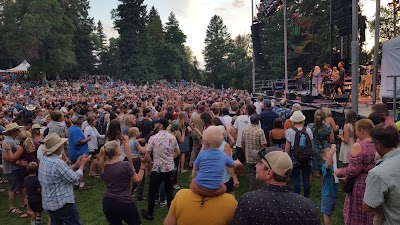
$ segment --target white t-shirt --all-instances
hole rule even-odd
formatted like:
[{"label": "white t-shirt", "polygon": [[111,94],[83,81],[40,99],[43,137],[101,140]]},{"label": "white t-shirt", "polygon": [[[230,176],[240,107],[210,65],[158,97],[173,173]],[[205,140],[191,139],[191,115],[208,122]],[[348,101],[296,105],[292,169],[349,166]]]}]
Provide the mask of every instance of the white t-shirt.
[{"label": "white t-shirt", "polygon": [[249,127],[251,123],[250,122],[250,117],[247,115],[240,115],[242,116],[238,116],[233,126],[238,130],[237,134],[237,138],[236,145],[238,147],[243,147],[241,146],[242,138],[242,133],[244,128]]},{"label": "white t-shirt", "polygon": [[256,108],[256,112],[259,116],[262,111],[263,105],[264,107],[263,103],[262,103],[258,101],[254,103],[254,105]]},{"label": "white t-shirt", "polygon": [[[294,145],[294,144],[296,133],[296,132],[291,128],[286,131],[286,136],[287,142],[288,140],[291,144],[291,147],[295,146]],[[311,141],[313,140],[313,135],[312,130],[308,127],[307,126],[306,131],[309,136]],[[296,129],[300,130],[299,131],[303,129],[303,127],[301,127]]]},{"label": "white t-shirt", "polygon": [[225,115],[223,118],[223,119],[225,122],[225,126],[227,127],[231,125],[233,124],[231,124],[232,120],[232,117],[228,115]]},{"label": "white t-shirt", "polygon": [[98,151],[98,138],[105,138],[105,135],[100,135],[96,128],[91,126],[87,126],[84,131],[85,138],[86,137],[90,136],[89,135],[93,138],[91,140],[87,142],[88,144],[89,152],[92,152],[97,149]]}]

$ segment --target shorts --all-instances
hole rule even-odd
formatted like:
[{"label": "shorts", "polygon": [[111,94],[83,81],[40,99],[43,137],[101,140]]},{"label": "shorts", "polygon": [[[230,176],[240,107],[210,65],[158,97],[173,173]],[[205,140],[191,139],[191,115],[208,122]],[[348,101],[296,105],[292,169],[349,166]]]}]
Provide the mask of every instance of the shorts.
[{"label": "shorts", "polygon": [[226,193],[232,193],[234,190],[234,184],[232,176],[226,183],[224,183],[226,187],[227,188]]},{"label": "shorts", "polygon": [[7,174],[6,176],[9,184],[9,191],[14,193],[18,192],[24,188],[24,182],[26,174],[26,171],[22,169],[18,170],[13,170],[11,174]]},{"label": "shorts", "polygon": [[337,197],[329,196],[322,196],[321,205],[321,211],[324,215],[328,215],[328,216],[332,215],[333,211],[335,210],[335,206]]},{"label": "shorts", "polygon": [[33,201],[28,199],[28,204],[32,211],[36,213],[42,213],[43,211],[42,205],[42,201],[41,200],[37,200]]}]

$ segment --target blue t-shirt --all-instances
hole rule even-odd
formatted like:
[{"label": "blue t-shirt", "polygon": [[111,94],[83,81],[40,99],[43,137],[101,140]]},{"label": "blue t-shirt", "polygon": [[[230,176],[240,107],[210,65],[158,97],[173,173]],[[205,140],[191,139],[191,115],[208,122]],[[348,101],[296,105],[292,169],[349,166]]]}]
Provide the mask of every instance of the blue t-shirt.
[{"label": "blue t-shirt", "polygon": [[321,168],[323,176],[322,197],[323,196],[328,196],[337,197],[337,185],[334,180],[333,173],[334,175],[334,170],[333,166],[327,169],[326,166],[326,164],[324,163]]},{"label": "blue t-shirt", "polygon": [[228,157],[225,153],[217,149],[209,149],[207,150],[201,150],[197,158],[194,163],[194,165],[198,170],[196,178],[196,183],[201,186],[208,189],[216,189],[222,186],[224,173],[226,169],[226,166],[233,167],[234,162],[232,158]]},{"label": "blue t-shirt", "polygon": [[87,156],[89,153],[88,144],[86,143],[82,145],[78,145],[78,143],[82,140],[86,139],[80,127],[74,125],[69,128],[68,135],[68,144],[69,142],[68,149],[68,156],[71,162],[76,162],[79,156],[86,154]]}]

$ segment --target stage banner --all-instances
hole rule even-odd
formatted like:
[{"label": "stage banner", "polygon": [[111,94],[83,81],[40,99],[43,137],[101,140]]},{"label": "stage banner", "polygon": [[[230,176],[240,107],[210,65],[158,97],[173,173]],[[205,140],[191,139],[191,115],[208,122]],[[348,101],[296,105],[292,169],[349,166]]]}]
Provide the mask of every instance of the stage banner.
[{"label": "stage banner", "polygon": [[[384,97],[393,97],[393,93],[394,87],[394,78],[387,76],[400,75],[400,36],[383,43],[383,50],[381,68],[381,86],[379,96],[381,100],[383,96]],[[395,87],[397,97],[400,97],[400,78],[397,81],[397,87]]]}]

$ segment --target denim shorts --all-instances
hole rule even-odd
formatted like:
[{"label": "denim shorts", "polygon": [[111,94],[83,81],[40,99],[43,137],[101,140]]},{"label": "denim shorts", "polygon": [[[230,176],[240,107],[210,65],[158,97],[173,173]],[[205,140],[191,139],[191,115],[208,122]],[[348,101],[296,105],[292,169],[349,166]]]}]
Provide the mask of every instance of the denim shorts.
[{"label": "denim shorts", "polygon": [[328,215],[328,216],[332,215],[333,211],[335,210],[335,206],[337,197],[329,196],[322,196],[321,205],[321,211],[324,215]]}]

